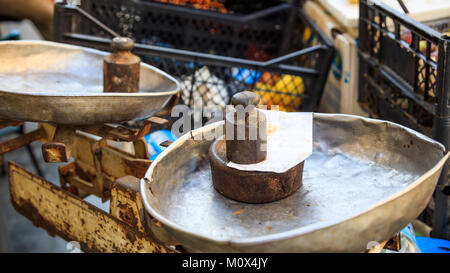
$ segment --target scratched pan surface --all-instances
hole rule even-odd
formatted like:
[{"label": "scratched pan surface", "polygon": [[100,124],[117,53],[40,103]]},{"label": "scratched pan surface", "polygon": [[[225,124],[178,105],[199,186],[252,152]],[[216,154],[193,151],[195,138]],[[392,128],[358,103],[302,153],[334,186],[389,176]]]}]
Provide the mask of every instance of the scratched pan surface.
[{"label": "scratched pan surface", "polygon": [[[141,180],[141,193],[147,212],[160,222],[167,233],[189,250],[203,252],[293,252],[364,251],[370,241],[385,241],[405,226],[424,209],[431,196],[444,163],[448,156],[444,156],[444,146],[414,131],[393,123],[347,115],[314,114],[314,147],[312,156],[305,161],[303,185],[295,194],[277,202],[265,204],[246,204],[230,200],[217,193],[212,185],[207,154],[211,141],[203,140],[194,140],[192,136],[211,131],[223,123],[217,123],[201,128],[183,136],[166,149],[151,165],[145,178]],[[160,236],[163,241],[168,237]]]},{"label": "scratched pan surface", "polygon": [[4,118],[62,124],[69,124],[80,125],[110,123],[141,119],[154,115],[166,105],[172,96],[178,92],[179,86],[178,82],[167,74],[147,64],[141,63],[140,78],[140,91],[136,93],[103,93],[103,57],[109,53],[82,47],[43,41],[8,41],[0,43],[0,118]]}]

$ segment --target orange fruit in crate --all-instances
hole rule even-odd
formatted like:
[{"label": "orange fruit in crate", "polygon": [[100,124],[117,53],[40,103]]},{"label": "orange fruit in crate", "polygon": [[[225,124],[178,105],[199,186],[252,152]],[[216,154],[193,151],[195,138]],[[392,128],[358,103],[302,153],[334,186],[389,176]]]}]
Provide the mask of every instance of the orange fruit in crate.
[{"label": "orange fruit in crate", "polygon": [[265,104],[269,107],[273,105],[278,105],[281,111],[294,111],[299,108],[302,102],[302,99],[299,95],[303,94],[304,90],[304,84],[302,78],[297,76],[286,75],[282,75],[275,85],[271,85],[261,82],[256,83],[254,91],[260,95],[263,102]]},{"label": "orange fruit in crate", "polygon": [[279,80],[279,76],[277,74],[268,72],[263,72],[259,80],[259,82],[269,85],[273,85]]}]

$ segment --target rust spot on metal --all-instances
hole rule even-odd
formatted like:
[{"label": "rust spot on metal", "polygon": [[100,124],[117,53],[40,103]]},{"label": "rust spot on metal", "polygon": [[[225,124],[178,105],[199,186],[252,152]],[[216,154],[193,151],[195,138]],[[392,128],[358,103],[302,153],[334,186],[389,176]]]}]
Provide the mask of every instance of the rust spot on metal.
[{"label": "rust spot on metal", "polygon": [[123,210],[128,208],[129,207],[125,204],[120,203],[122,202],[117,202],[117,207]]},{"label": "rust spot on metal", "polygon": [[140,159],[149,159],[149,155],[147,143],[145,140],[145,138],[141,138],[133,142],[134,152],[134,157]]},{"label": "rust spot on metal", "polygon": [[160,117],[152,116],[154,117],[150,117],[148,120],[151,122],[159,125],[163,125],[168,123],[168,120]]},{"label": "rust spot on metal", "polygon": [[75,127],[68,125],[57,125],[52,141],[52,142],[42,144],[42,151],[44,159],[47,162],[53,163],[60,162],[68,162],[70,158],[75,135]]},{"label": "rust spot on metal", "polygon": [[232,215],[237,215],[242,213],[246,210],[243,209],[241,210],[239,210],[232,213]]},{"label": "rust spot on metal", "polygon": [[136,237],[135,234],[134,234],[131,232],[127,232],[126,235],[127,239],[132,243],[134,243],[136,241]]},{"label": "rust spot on metal", "polygon": [[0,119],[0,129],[11,126],[18,126],[23,124],[25,122],[21,121],[13,120],[4,119]]},{"label": "rust spot on metal", "polygon": [[139,220],[130,207],[126,207],[124,210],[120,210],[119,213],[121,219],[127,222],[130,226],[135,227],[138,225]]},{"label": "rust spot on metal", "polygon": [[159,146],[166,147],[170,146],[173,142],[174,141],[167,140],[165,141],[159,144],[161,145]]},{"label": "rust spot on metal", "polygon": [[7,153],[20,148],[42,138],[46,137],[46,134],[44,129],[39,128],[35,130],[5,142],[1,143],[0,144],[0,154],[2,154]]},{"label": "rust spot on metal", "polygon": [[[34,226],[43,228],[44,229],[54,238],[55,234],[59,233],[58,231],[52,223],[43,218],[35,206],[28,201],[29,200],[19,199],[19,202],[12,202],[12,204],[16,211],[25,216],[31,221]],[[11,200],[14,200],[12,196],[11,195]]]},{"label": "rust spot on metal", "polygon": [[71,229],[71,225],[69,223],[65,222],[64,221],[64,226],[67,231],[69,231]]},{"label": "rust spot on metal", "polygon": [[66,145],[63,143],[59,143],[51,142],[53,143],[48,143],[42,144],[42,151],[43,157],[45,162],[50,163],[64,162],[68,162],[70,157],[66,150]]},{"label": "rust spot on metal", "polygon": [[[49,182],[25,170],[12,162],[10,162],[9,170],[11,202],[17,211],[32,221],[34,225],[41,227],[48,231],[52,235],[57,235],[68,241],[75,241],[79,242],[82,250],[86,252],[110,252],[151,251],[170,252],[171,250],[162,245],[160,245],[146,235],[113,217],[96,207],[71,194],[66,192]],[[94,216],[94,220],[88,223],[83,220],[80,221],[85,226],[81,229],[74,228],[79,224],[78,220],[74,218],[75,214],[82,218],[82,215],[89,215],[90,219]],[[56,203],[61,202],[62,206],[60,206],[68,209],[60,210],[56,210]],[[128,240],[123,244],[117,244],[116,238],[121,238],[118,240]],[[52,213],[41,208],[49,208]]]},{"label": "rust spot on metal", "polygon": [[125,170],[127,174],[132,176],[140,178],[144,177],[145,174],[147,170],[150,165],[151,161],[144,162],[136,161],[130,161],[126,162],[129,163],[125,166]]},{"label": "rust spot on metal", "polygon": [[75,172],[77,176],[84,180],[89,181],[94,181],[96,178],[96,174],[94,173],[87,172],[82,169],[84,168],[82,168],[78,165],[76,161],[75,162]]},{"label": "rust spot on metal", "polygon": [[[128,156],[123,152],[108,146],[108,147],[104,148],[106,153],[111,157],[113,157],[115,162],[119,162],[120,166],[117,166],[119,170],[123,170],[123,174],[119,177],[128,176],[133,176],[138,178],[142,178],[145,174],[147,170],[151,163],[151,160],[141,159],[136,159],[132,156]],[[101,172],[108,175],[113,176],[110,172],[112,170],[110,165],[106,166],[105,167],[105,163],[108,159],[103,160],[103,151],[99,150],[96,154],[96,158],[100,163]],[[118,152],[113,154],[112,154],[111,150]],[[117,174],[114,178],[117,179],[118,178]]]}]

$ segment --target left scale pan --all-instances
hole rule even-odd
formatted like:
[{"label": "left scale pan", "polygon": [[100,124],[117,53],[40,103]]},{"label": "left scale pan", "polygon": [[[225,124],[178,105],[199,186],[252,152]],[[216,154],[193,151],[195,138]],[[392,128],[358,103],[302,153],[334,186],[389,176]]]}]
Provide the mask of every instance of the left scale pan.
[{"label": "left scale pan", "polygon": [[172,97],[177,95],[180,89],[178,81],[164,72],[147,64],[141,63],[139,89],[138,93],[103,93],[103,58],[110,53],[88,48],[44,41],[8,41],[0,43],[0,118],[17,120],[43,122],[56,124],[77,125],[88,125],[108,123],[115,123],[148,118],[156,114],[166,106]]}]

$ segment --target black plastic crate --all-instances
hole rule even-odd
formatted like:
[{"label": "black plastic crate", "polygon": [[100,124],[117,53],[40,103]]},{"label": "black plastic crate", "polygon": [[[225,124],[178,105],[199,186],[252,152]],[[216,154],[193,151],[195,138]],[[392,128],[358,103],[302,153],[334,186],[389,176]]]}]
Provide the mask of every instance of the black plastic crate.
[{"label": "black plastic crate", "polygon": [[181,6],[179,5],[200,9],[216,11],[223,13],[234,14],[247,14],[266,9],[277,5],[281,3],[287,1],[275,0],[244,0],[246,1],[238,0],[187,0],[183,1],[177,0],[142,0],[144,1],[164,3]]},{"label": "black plastic crate", "polygon": [[135,52],[142,60],[167,72],[179,80],[181,84],[183,102],[191,106],[197,99],[201,99],[205,105],[217,105],[222,107],[229,103],[231,97],[234,93],[245,90],[253,90],[261,94],[264,102],[269,105],[280,105],[282,110],[293,111],[312,111],[317,110],[334,51],[332,44],[309,19],[298,4],[281,2],[268,8],[245,14],[227,14],[206,10],[197,10],[190,7],[172,5],[149,1],[103,0],[81,0],[81,6],[73,6],[61,3],[55,5],[55,40],[109,51],[109,38],[116,35],[125,36],[135,39]]},{"label": "black plastic crate", "polygon": [[[445,145],[447,151],[450,145],[450,37],[440,33],[425,25],[417,22],[402,14],[384,5],[375,3],[369,0],[360,0],[359,39],[359,103],[372,117],[384,119],[399,123],[428,135]],[[434,197],[435,205],[435,214],[433,224],[433,236],[446,237],[447,208],[448,196],[448,167],[445,165]]]},{"label": "black plastic crate", "polygon": [[363,0],[360,4],[359,47],[360,65],[359,100],[362,105],[372,116],[385,118],[405,125],[431,136],[439,128],[435,126],[435,116],[447,116],[449,87],[444,81],[449,74],[445,65],[449,61],[450,54],[447,50],[450,42],[450,38],[444,36],[438,32],[405,16],[383,5],[379,5]]}]

